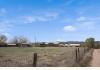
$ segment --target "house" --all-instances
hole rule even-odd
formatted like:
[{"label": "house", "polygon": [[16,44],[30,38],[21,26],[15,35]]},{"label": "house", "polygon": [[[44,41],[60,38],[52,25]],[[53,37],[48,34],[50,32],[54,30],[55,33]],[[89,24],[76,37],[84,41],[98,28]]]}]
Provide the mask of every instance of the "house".
[{"label": "house", "polygon": [[80,47],[80,44],[69,44],[69,47]]},{"label": "house", "polygon": [[59,47],[65,47],[67,45],[63,44],[59,44]]},{"label": "house", "polygon": [[0,47],[7,47],[7,43],[0,43]]},{"label": "house", "polygon": [[80,47],[80,44],[59,44],[60,47]]},{"label": "house", "polygon": [[17,45],[20,47],[28,47],[32,46],[28,43],[22,43]]},{"label": "house", "polygon": [[7,47],[17,47],[17,45],[15,44],[7,44]]}]

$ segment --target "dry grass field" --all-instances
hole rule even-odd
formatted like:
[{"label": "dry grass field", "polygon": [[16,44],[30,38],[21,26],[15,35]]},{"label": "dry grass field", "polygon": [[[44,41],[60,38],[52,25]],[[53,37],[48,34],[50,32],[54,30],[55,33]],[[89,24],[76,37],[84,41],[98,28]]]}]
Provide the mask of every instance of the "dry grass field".
[{"label": "dry grass field", "polygon": [[[37,63],[37,67],[70,67],[75,66],[76,62],[76,58],[75,53],[76,47],[34,47],[28,48],[24,47],[26,48],[11,47],[1,47],[0,50],[0,66],[3,67],[3,66],[6,67],[4,66],[11,67],[31,67],[33,62],[33,54],[35,51],[38,55]],[[82,56],[84,51],[83,48],[80,48],[80,57]]]}]

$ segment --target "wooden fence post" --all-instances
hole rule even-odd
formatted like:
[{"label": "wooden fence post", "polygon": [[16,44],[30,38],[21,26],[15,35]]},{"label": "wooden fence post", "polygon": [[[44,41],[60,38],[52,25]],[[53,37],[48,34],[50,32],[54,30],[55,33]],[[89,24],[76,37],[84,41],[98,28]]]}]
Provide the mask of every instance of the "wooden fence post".
[{"label": "wooden fence post", "polygon": [[89,47],[87,47],[87,53],[89,51]]},{"label": "wooden fence post", "polygon": [[86,52],[86,50],[84,46],[84,56]]},{"label": "wooden fence post", "polygon": [[76,55],[76,62],[78,58],[77,57],[77,47],[75,51]]},{"label": "wooden fence post", "polygon": [[34,53],[33,56],[33,67],[36,67],[37,63],[37,53]]},{"label": "wooden fence post", "polygon": [[80,61],[80,52],[79,47],[77,51],[78,51],[78,61]]}]

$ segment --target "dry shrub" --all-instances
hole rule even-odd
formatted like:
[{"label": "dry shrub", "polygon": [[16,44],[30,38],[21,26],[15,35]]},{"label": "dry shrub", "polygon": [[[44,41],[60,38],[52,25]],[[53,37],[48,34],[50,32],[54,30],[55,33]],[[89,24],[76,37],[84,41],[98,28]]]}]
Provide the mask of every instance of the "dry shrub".
[{"label": "dry shrub", "polygon": [[83,61],[80,61],[79,65],[82,67],[88,67],[91,60],[92,60],[93,50],[92,48],[91,50],[88,51],[90,52],[87,52],[82,60]]}]

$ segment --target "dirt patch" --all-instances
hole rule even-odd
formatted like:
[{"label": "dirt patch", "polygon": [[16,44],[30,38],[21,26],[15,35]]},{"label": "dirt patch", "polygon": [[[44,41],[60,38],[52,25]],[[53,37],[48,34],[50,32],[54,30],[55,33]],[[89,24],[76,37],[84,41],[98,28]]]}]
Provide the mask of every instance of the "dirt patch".
[{"label": "dirt patch", "polygon": [[94,49],[94,50],[91,62],[90,61],[90,66],[93,67],[100,67],[100,49]]}]

